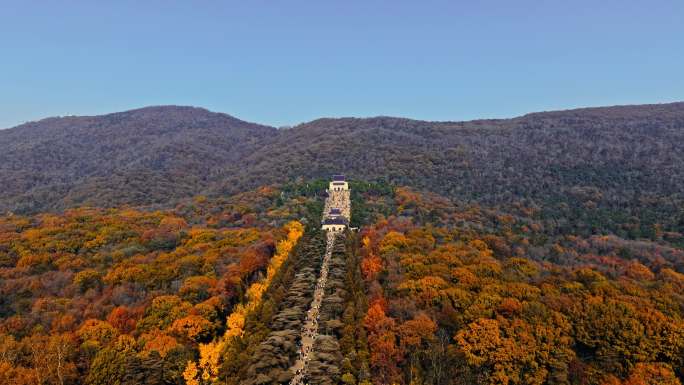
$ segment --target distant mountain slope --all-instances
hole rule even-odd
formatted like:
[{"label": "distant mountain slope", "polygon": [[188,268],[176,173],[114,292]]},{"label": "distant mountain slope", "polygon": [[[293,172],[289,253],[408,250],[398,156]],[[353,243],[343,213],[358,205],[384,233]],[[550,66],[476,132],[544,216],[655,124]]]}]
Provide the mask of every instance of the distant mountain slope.
[{"label": "distant mountain slope", "polygon": [[0,190],[0,210],[30,211],[62,208],[75,205],[164,204],[181,197],[202,193],[211,194],[234,193],[266,184],[286,182],[298,177],[317,178],[341,171],[356,179],[381,180],[437,192],[457,199],[491,205],[520,204],[547,217],[557,217],[557,226],[576,226],[575,221],[581,220],[584,232],[619,231],[638,237],[658,223],[667,231],[684,230],[684,170],[684,102],[658,105],[625,106],[536,113],[512,119],[463,122],[427,122],[386,117],[368,118],[321,119],[283,130],[243,122],[228,116],[190,107],[154,107],[96,117],[47,119],[0,132],[0,177],[5,182]]},{"label": "distant mountain slope", "polygon": [[146,108],[101,116],[51,118],[0,131],[0,177],[4,182],[0,192],[0,210],[32,211],[46,209],[58,209],[81,204],[102,205],[166,203],[174,199],[195,194],[208,186],[208,180],[227,164],[235,163],[275,132],[274,128],[248,123],[224,114],[215,113],[199,108],[167,106]]},{"label": "distant mountain slope", "polygon": [[223,191],[298,177],[321,177],[342,169],[354,178],[366,180],[383,179],[398,185],[408,185],[436,192],[463,201],[474,201],[488,205],[508,206],[515,203],[539,212],[540,216],[553,219],[557,227],[573,227],[573,231],[589,234],[613,231],[630,237],[653,236],[654,224],[661,224],[661,230],[683,232],[684,225],[684,103],[673,104],[596,108],[531,114],[513,119],[464,122],[426,122],[384,117],[365,119],[322,119],[298,126],[269,139],[261,151],[251,154],[245,161],[246,167],[228,174]]}]

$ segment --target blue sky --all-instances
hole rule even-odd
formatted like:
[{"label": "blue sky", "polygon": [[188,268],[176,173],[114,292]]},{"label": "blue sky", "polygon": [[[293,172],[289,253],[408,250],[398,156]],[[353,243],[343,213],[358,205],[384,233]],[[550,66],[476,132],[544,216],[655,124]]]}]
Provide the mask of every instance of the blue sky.
[{"label": "blue sky", "polygon": [[295,1],[27,1],[1,0],[0,5],[0,128],[49,116],[99,114],[151,105],[172,104],[200,106],[247,120],[276,126],[290,125],[320,117],[392,115],[429,120],[459,120],[514,116],[534,111],[604,105],[684,101],[684,2],[680,0],[474,1]]}]

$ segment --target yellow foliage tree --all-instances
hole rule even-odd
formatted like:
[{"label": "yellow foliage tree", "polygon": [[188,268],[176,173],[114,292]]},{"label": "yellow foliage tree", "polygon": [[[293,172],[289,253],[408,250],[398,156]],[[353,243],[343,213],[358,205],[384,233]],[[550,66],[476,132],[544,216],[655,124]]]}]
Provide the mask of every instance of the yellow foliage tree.
[{"label": "yellow foliage tree", "polygon": [[245,306],[242,304],[238,304],[235,310],[228,316],[227,323],[227,330],[224,337],[233,337],[241,335],[244,326],[246,314],[247,312]]},{"label": "yellow foliage tree", "polygon": [[202,379],[207,382],[212,381],[217,377],[219,368],[219,359],[223,344],[219,342],[213,342],[211,343],[199,345],[200,355],[199,365],[202,370]]},{"label": "yellow foliage tree", "polygon": [[[199,345],[200,354],[199,367],[202,371],[201,376],[203,381],[208,383],[212,382],[217,378],[220,361],[220,354],[226,344],[231,342],[234,337],[242,336],[244,332],[245,320],[250,312],[257,308],[261,303],[263,294],[270,284],[273,278],[292,250],[304,232],[304,226],[296,221],[292,221],[284,226],[288,236],[276,244],[276,254],[271,258],[267,267],[267,276],[249,286],[247,293],[247,302],[243,304],[238,304],[227,318],[227,329],[222,339],[213,342]],[[193,378],[197,382],[197,365],[193,363],[195,370]],[[192,385],[198,384],[195,381]]]},{"label": "yellow foliage tree", "polygon": [[192,361],[188,361],[187,365],[183,373],[183,377],[185,381],[186,385],[199,385],[199,381],[197,380],[198,370],[196,364]]}]

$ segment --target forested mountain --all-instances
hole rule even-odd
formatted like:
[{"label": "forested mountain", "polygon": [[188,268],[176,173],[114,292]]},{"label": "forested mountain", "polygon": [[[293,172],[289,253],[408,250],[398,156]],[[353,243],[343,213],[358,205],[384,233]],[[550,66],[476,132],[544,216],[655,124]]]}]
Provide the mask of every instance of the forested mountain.
[{"label": "forested mountain", "polygon": [[516,119],[463,122],[426,122],[386,117],[322,119],[284,130],[248,123],[226,115],[188,107],[153,107],[102,116],[53,118],[0,131],[0,212],[0,249],[0,383],[13,385],[114,384],[194,385],[287,384],[299,353],[297,344],[317,283],[326,246],[320,225],[327,180],[317,178],[344,171],[351,180],[351,225],[358,230],[344,232],[330,254],[330,272],[320,312],[319,334],[305,375],[310,384],[428,384],[681,385],[684,372],[684,103],[600,108],[530,114]]},{"label": "forested mountain", "polygon": [[125,204],[170,206],[176,200],[202,193],[210,196],[245,191],[261,186],[303,178],[323,177],[343,169],[352,179],[388,182],[434,192],[462,201],[472,201],[491,206],[519,204],[558,219],[557,226],[572,226],[567,219],[582,219],[587,226],[579,230],[588,233],[609,230],[633,237],[650,236],[656,224],[663,231],[681,232],[684,221],[683,204],[684,176],[684,102],[658,105],[626,106],[537,113],[512,119],[463,122],[429,122],[383,117],[363,119],[322,119],[287,129],[277,129],[244,122],[226,115],[189,107],[155,107],[95,117],[52,118],[0,131],[0,179],[0,211],[29,212],[60,209],[81,205],[114,206]]},{"label": "forested mountain", "polygon": [[[684,374],[684,251],[657,241],[624,239],[614,236],[564,234],[529,212],[513,213],[460,202],[405,187],[352,182],[353,218],[362,228],[342,235],[333,253],[316,343],[307,377],[310,384],[561,385],[680,385]],[[215,200],[200,196],[163,211],[81,208],[61,213],[0,217],[0,383],[16,385],[107,384],[191,385],[244,384],[274,385],[288,382],[298,353],[297,342],[320,269],[325,243],[319,225],[325,182],[309,181],[280,188],[265,188]]]},{"label": "forested mountain", "polygon": [[[513,215],[472,206],[455,207],[443,197],[419,194],[409,189],[397,188],[391,215],[379,218],[361,231],[361,268],[369,306],[362,320],[368,340],[370,376],[374,384],[402,383],[457,384],[515,384],[678,385],[684,374],[684,344],[682,250],[647,241],[635,242],[609,236],[550,235],[543,223],[529,217]],[[364,376],[362,367],[355,371],[349,371],[356,376]]]},{"label": "forested mountain", "polygon": [[150,107],[137,110],[94,117],[75,117],[51,118],[0,131],[0,173],[3,183],[0,189],[0,205],[3,211],[38,211],[46,209],[60,209],[87,204],[97,206],[111,206],[125,203],[136,204],[162,204],[169,207],[169,202],[194,195],[210,185],[217,171],[238,161],[259,146],[264,138],[274,133],[275,129],[245,122],[223,114],[212,113],[203,109],[186,107]]}]

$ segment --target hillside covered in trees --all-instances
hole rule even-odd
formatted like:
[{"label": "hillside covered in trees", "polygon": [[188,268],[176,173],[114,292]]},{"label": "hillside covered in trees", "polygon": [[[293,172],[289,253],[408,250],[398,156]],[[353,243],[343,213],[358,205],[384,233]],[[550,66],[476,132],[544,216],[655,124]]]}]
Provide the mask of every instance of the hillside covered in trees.
[{"label": "hillside covered in trees", "polygon": [[343,169],[350,178],[410,186],[461,201],[506,209],[518,203],[554,221],[556,226],[587,235],[611,232],[628,238],[656,237],[655,233],[681,233],[684,225],[684,170],[684,102],[658,105],[626,106],[537,113],[511,119],[462,122],[428,122],[386,117],[322,119],[283,130],[244,122],[226,115],[188,107],[153,107],[101,116],[52,118],[0,131],[0,180],[0,211],[27,213],[82,206],[115,207],[125,204],[168,208],[183,199],[199,194],[218,196],[252,190],[258,186],[286,183],[297,178],[321,178]]},{"label": "hillside covered in trees", "polygon": [[[508,211],[452,200],[439,195],[384,184],[352,182],[352,214],[359,231],[347,233],[334,250],[308,382],[320,384],[534,384],[595,385],[681,384],[684,372],[684,251],[664,238],[631,240],[614,235],[571,234],[521,206]],[[0,218],[0,382],[11,384],[280,384],[293,377],[289,369],[297,357],[297,338],[309,304],[325,247],[319,224],[325,181],[262,188],[222,199],[199,196],[165,210],[78,208],[60,214],[14,215]]]},{"label": "hillside covered in trees", "polygon": [[684,103],[542,112],[513,119],[464,122],[423,122],[397,118],[323,119],[281,130],[190,107],[154,107],[96,117],[51,118],[0,132],[0,278],[0,383],[16,385],[84,384],[273,385],[289,382],[326,245],[319,223],[329,174],[347,172],[351,186],[351,226],[359,229],[344,234],[329,255],[330,268],[306,379],[311,384],[643,385],[684,383],[684,110]]},{"label": "hillside covered in trees", "polygon": [[260,295],[260,288],[268,287],[273,274],[295,245],[303,227],[298,221],[307,217],[306,198],[284,199],[281,193],[267,187],[223,200],[209,200],[200,196],[165,211],[142,211],[131,208],[109,209],[84,208],[69,210],[60,215],[44,214],[29,217],[7,216],[0,218],[0,384],[180,384],[188,362],[194,360],[199,345],[227,332],[226,318],[235,305]]},{"label": "hillside covered in trees", "polygon": [[369,307],[362,321],[367,333],[370,374],[372,383],[490,384],[679,384],[684,375],[684,275],[682,250],[647,241],[634,242],[613,236],[584,236],[549,233],[543,222],[527,217],[494,211],[475,206],[456,206],[442,197],[425,195],[403,188],[396,191],[392,215],[379,218],[360,233],[361,266]]}]

